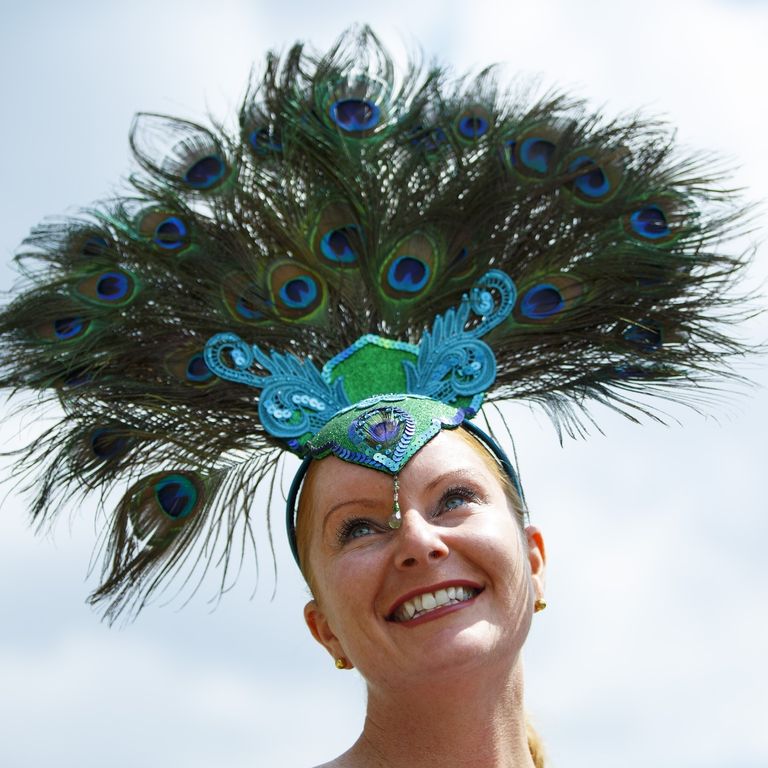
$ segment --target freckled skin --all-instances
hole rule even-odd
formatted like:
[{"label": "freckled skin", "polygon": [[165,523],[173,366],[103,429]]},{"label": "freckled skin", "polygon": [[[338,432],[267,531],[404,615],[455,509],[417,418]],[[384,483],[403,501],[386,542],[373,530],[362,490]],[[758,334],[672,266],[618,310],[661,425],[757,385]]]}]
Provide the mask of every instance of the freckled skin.
[{"label": "freckled skin", "polygon": [[[464,440],[446,429],[423,448],[400,473],[401,528],[392,531],[386,523],[392,511],[393,485],[392,476],[330,457],[319,462],[314,483],[309,553],[317,598],[304,611],[310,630],[334,658],[343,657],[362,672],[371,690],[392,690],[440,675],[465,676],[478,666],[508,668],[515,663],[530,626],[533,599],[543,594],[543,545],[540,534],[532,527],[522,532],[503,490],[484,459]],[[391,610],[406,594],[445,582],[470,584],[483,589],[477,597],[460,608],[412,626],[387,620]]]}]

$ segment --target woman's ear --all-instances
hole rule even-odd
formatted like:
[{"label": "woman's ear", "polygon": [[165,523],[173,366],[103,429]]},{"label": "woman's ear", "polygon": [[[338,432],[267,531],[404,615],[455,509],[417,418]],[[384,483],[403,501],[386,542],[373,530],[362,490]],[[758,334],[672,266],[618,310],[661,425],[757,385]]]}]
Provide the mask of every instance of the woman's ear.
[{"label": "woman's ear", "polygon": [[335,660],[342,658],[346,661],[348,669],[353,666],[347,657],[339,640],[334,633],[325,614],[315,600],[311,600],[304,606],[304,615],[305,621],[314,639],[324,647]]},{"label": "woman's ear", "polygon": [[544,576],[546,561],[546,554],[543,537],[540,531],[535,526],[527,526],[525,530],[528,546],[528,554],[532,577],[537,598],[543,598],[544,590]]}]

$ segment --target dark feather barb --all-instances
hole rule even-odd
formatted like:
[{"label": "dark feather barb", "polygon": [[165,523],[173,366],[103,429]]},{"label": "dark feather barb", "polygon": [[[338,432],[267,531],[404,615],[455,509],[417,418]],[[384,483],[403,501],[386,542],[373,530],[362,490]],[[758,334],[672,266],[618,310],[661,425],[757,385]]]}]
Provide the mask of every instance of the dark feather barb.
[{"label": "dark feather barb", "polygon": [[19,453],[18,483],[34,493],[31,517],[43,526],[78,495],[96,491],[103,502],[118,488],[124,494],[102,539],[103,581],[92,597],[113,621],[123,612],[133,615],[173,577],[193,593],[211,566],[219,569],[219,595],[230,589],[255,546],[256,490],[264,480],[271,501],[281,443],[266,432],[259,417],[259,391],[221,380],[209,370],[201,352],[214,334],[235,331],[250,344],[312,360],[317,368],[368,332],[413,343],[491,267],[511,276],[519,292],[512,315],[487,335],[498,365],[489,403],[517,399],[540,406],[562,435],[580,435],[596,426],[594,404],[614,409],[633,420],[669,418],[657,404],[669,401],[707,409],[718,394],[739,381],[731,362],[748,351],[730,332],[752,312],[750,298],[733,290],[749,258],[726,246],[747,231],[750,219],[716,157],[680,153],[666,123],[633,115],[610,121],[569,95],[518,84],[516,91],[500,88],[494,67],[461,79],[417,57],[400,73],[371,31],[364,28],[345,34],[325,56],[296,45],[282,57],[269,53],[261,79],[249,85],[235,131],[155,114],[137,116],[129,138],[139,169],[130,179],[131,194],[87,210],[79,219],[52,221],[33,229],[16,258],[23,278],[16,297],[0,314],[0,384],[12,391],[35,390],[43,401],[60,403],[66,416]]}]

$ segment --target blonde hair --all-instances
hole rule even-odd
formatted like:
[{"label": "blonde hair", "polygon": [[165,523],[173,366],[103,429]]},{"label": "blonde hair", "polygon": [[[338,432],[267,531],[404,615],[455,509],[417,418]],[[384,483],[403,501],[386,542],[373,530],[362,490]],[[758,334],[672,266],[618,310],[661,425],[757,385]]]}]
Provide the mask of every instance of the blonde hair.
[{"label": "blonde hair", "polygon": [[475,450],[501,487],[514,512],[521,529],[524,530],[526,517],[525,506],[515,485],[507,472],[488,446],[484,443],[474,434],[465,429],[458,428],[453,432],[468,445]]},{"label": "blonde hair", "polygon": [[309,565],[309,549],[310,539],[308,522],[312,515],[311,501],[316,480],[316,469],[320,460],[311,463],[305,475],[297,505],[295,523],[296,540],[299,564],[303,576],[311,592],[315,594],[315,589],[313,575]]},{"label": "blonde hair", "polygon": [[526,712],[526,733],[529,751],[531,755],[535,768],[545,768],[546,764],[546,754],[542,740],[538,733],[535,729]]}]

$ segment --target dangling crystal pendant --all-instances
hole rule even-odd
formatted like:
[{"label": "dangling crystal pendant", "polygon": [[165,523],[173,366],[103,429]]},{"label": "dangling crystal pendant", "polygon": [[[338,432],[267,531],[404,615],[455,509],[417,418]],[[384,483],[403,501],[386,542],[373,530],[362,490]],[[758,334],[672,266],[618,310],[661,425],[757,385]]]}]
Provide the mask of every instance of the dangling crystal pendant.
[{"label": "dangling crystal pendant", "polygon": [[393,512],[388,521],[388,524],[391,529],[397,529],[401,526],[402,520],[401,512],[399,502],[399,480],[397,475],[394,475],[393,498]]}]

